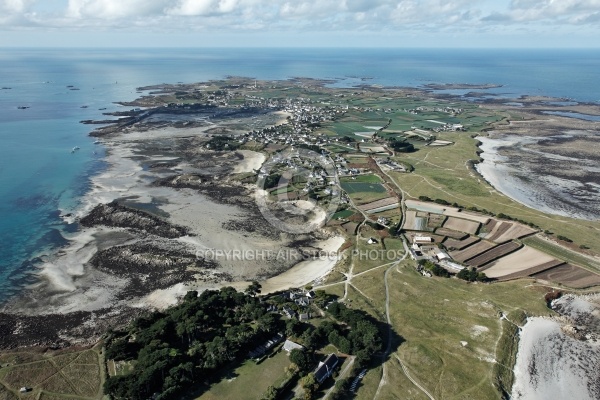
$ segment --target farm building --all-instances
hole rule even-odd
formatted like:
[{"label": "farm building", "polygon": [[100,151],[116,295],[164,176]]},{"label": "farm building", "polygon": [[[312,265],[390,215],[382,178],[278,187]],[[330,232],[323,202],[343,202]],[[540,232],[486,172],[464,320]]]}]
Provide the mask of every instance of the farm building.
[{"label": "farm building", "polygon": [[434,240],[431,237],[427,236],[415,236],[414,241],[415,244],[421,244],[430,243]]},{"label": "farm building", "polygon": [[315,369],[314,374],[315,378],[319,384],[321,383],[331,375],[339,362],[339,358],[333,353],[329,355],[324,361],[320,362],[317,368]]},{"label": "farm building", "polygon": [[303,350],[304,348],[303,346],[292,341],[288,340],[286,340],[284,344],[283,349],[288,353],[295,349]]}]

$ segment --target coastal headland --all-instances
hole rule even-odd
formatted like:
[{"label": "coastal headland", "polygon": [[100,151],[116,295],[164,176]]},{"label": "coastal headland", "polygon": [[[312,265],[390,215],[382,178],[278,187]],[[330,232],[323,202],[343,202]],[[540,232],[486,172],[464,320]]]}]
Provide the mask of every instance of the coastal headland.
[{"label": "coastal headland", "polygon": [[[403,396],[415,390],[409,369],[438,398],[457,392],[459,384],[475,385],[462,371],[467,363],[490,378],[484,381],[484,398],[510,393],[514,379],[520,394],[531,390],[521,381],[526,362],[519,358],[517,374],[497,366],[516,363],[516,326],[523,326],[528,317],[557,316],[544,302],[544,294],[557,287],[572,296],[595,292],[600,284],[600,228],[596,166],[599,106],[533,96],[516,99],[482,98],[481,92],[452,97],[435,91],[451,89],[484,90],[500,85],[431,84],[420,88],[381,88],[366,84],[353,88],[331,88],[331,82],[302,78],[274,82],[232,77],[224,80],[190,84],[166,84],[138,88],[145,95],[121,105],[132,109],[108,114],[112,119],[83,122],[99,126],[90,133],[106,148],[106,168],[94,177],[80,207],[63,213],[66,222],[79,224],[66,247],[41,259],[36,281],[3,306],[0,316],[0,348],[9,349],[28,347],[57,349],[95,345],[108,329],[122,326],[149,310],[162,310],[179,303],[188,291],[202,291],[230,286],[243,291],[253,280],[262,284],[262,294],[284,293],[293,288],[319,289],[381,321],[387,349],[381,358],[385,360],[365,376],[363,394],[370,390]],[[441,354],[450,343],[425,337],[423,325],[435,331],[442,320],[455,327],[451,351],[464,364],[449,372],[442,362],[422,352],[427,345]],[[451,313],[414,317],[424,288],[445,298],[433,300]],[[429,363],[445,373],[452,373],[455,386],[436,385],[418,366]],[[408,343],[397,349],[393,346],[395,329]],[[386,383],[388,378],[402,381],[398,394]],[[469,324],[469,341],[463,340],[460,320]],[[579,355],[584,358],[597,351],[582,345]],[[443,280],[463,269],[472,275]],[[509,351],[495,348],[497,342],[510,343]]]}]

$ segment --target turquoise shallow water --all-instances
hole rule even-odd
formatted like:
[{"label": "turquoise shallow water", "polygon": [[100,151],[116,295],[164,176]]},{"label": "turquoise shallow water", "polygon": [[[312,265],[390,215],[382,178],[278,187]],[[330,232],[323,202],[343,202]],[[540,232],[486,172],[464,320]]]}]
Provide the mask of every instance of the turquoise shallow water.
[{"label": "turquoise shallow water", "polygon": [[[92,127],[80,124],[82,119],[101,119],[104,106],[109,111],[121,108],[114,101],[131,100],[138,96],[135,87],[151,84],[201,81],[235,75],[255,77],[261,79],[282,79],[299,76],[337,79],[335,86],[350,86],[363,83],[359,78],[368,77],[367,83],[395,86],[417,86],[429,83],[495,83],[505,85],[485,92],[510,97],[524,94],[566,97],[577,101],[600,102],[600,52],[596,50],[526,51],[518,50],[434,50],[368,49],[269,49],[85,50],[71,49],[17,50],[0,51],[0,87],[11,88],[0,91],[0,299],[8,297],[24,283],[34,280],[35,256],[49,253],[66,243],[63,235],[78,228],[64,223],[58,215],[77,208],[79,199],[89,186],[89,177],[103,169],[103,150],[86,135]],[[73,146],[82,148],[71,154]],[[448,91],[459,95],[465,91]]]}]

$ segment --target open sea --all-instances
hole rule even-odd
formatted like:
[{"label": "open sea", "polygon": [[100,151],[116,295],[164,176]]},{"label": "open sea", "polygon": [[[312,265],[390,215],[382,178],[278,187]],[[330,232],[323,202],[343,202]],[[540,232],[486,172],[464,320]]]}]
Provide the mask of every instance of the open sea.
[{"label": "open sea", "polygon": [[[301,77],[336,79],[334,86],[347,87],[364,83],[391,86],[418,86],[430,83],[496,83],[504,86],[482,92],[514,98],[523,94],[559,97],[579,101],[600,103],[600,50],[530,50],[354,49],[161,49],[3,49],[0,53],[0,196],[0,301],[15,293],[24,284],[34,281],[39,258],[65,245],[70,234],[77,230],[77,226],[64,223],[60,215],[76,209],[82,196],[89,189],[90,177],[103,169],[103,148],[87,135],[95,126],[78,123],[86,119],[103,119],[102,113],[124,108],[112,102],[132,100],[139,96],[136,87],[160,83],[193,82],[222,78],[231,75],[270,79]],[[473,90],[449,90],[442,92],[459,95]],[[80,150],[71,152],[76,145]]]}]

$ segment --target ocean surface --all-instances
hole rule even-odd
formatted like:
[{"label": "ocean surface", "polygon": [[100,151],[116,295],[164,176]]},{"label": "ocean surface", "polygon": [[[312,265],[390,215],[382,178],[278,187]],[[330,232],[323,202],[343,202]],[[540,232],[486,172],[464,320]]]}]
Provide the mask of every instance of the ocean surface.
[{"label": "ocean surface", "polygon": [[[103,148],[87,135],[95,126],[78,123],[86,119],[103,119],[102,113],[125,108],[112,103],[136,99],[136,87],[161,83],[192,82],[223,78],[229,75],[253,77],[260,79],[281,79],[303,77],[334,79],[332,86],[347,87],[366,83],[390,86],[419,86],[431,83],[492,83],[504,86],[481,91],[491,95],[511,98],[526,94],[559,97],[577,101],[600,103],[600,50],[488,50],[324,49],[109,49],[95,50],[73,49],[3,49],[0,53],[0,194],[0,301],[7,298],[28,282],[34,282],[36,269],[44,258],[68,242],[69,235],[77,230],[77,226],[66,224],[60,216],[77,209],[82,195],[89,189],[90,177],[104,169]],[[447,90],[440,92],[460,95],[473,90]],[[72,152],[75,145],[81,149]]]}]

